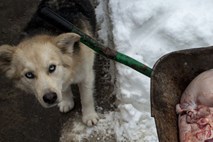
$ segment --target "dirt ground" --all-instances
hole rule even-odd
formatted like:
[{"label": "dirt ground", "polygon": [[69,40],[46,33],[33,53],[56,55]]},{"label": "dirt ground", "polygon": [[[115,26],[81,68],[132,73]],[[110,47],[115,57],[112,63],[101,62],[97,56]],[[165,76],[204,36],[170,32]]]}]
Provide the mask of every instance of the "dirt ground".
[{"label": "dirt ground", "polygon": [[[81,118],[81,107],[79,97],[78,90],[76,86],[73,87],[74,93],[76,95],[75,100],[76,104],[74,110],[66,114],[60,113],[57,107],[52,108],[48,109],[42,108],[33,95],[25,93],[21,91],[14,88],[12,82],[8,81],[1,73],[0,78],[0,142],[58,142],[61,135],[61,131],[63,128],[63,124],[65,124],[71,117],[73,122],[74,121]],[[35,11],[37,7],[39,0],[0,0],[0,15],[1,19],[0,24],[0,45],[5,43],[14,44],[14,45],[19,42],[19,38],[22,34],[22,30],[30,19],[32,15]],[[97,56],[95,64],[96,76],[96,91],[94,95],[96,100],[96,106],[103,108],[102,112],[103,111],[113,110],[115,108],[114,104],[115,100],[115,89],[114,85],[116,80],[114,75],[115,71],[114,63],[103,57]],[[98,112],[102,113],[101,111]]]}]

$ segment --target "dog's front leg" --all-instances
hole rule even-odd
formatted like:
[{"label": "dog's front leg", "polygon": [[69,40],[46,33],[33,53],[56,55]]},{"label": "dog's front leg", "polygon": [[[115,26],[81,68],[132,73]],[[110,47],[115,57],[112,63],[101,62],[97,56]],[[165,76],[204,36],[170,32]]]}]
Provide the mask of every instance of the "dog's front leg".
[{"label": "dog's front leg", "polygon": [[73,95],[70,87],[69,87],[63,92],[62,93],[62,99],[60,103],[58,104],[60,112],[64,112],[65,113],[71,110],[74,106]]},{"label": "dog's front leg", "polygon": [[79,86],[80,94],[81,98],[82,110],[83,119],[82,117],[84,123],[89,126],[95,125],[98,121],[99,118],[95,110],[94,105],[93,93],[94,79],[94,75],[92,71],[83,81],[78,84]]}]

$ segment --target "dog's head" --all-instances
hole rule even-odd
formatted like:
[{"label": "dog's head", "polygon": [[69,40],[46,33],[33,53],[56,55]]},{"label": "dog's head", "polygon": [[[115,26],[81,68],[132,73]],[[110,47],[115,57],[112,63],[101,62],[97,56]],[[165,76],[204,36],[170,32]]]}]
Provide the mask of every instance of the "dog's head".
[{"label": "dog's head", "polygon": [[38,36],[25,40],[15,47],[8,45],[4,45],[0,46],[0,69],[5,73],[7,77],[14,80],[16,86],[21,89],[34,94],[43,107],[49,107],[54,105],[61,101],[62,97],[63,88],[69,86],[63,86],[68,84],[69,79],[72,75],[72,67],[73,63],[74,49],[75,45],[79,42],[80,36],[76,34],[72,33],[66,33],[55,37],[43,35],[42,36]]}]

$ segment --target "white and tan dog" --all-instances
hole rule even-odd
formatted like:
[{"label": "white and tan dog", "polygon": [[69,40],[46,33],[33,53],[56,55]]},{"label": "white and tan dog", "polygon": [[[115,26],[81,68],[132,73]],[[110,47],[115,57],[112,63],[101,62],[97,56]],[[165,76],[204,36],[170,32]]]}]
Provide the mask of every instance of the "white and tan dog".
[{"label": "white and tan dog", "polygon": [[[80,37],[76,34],[72,33],[65,33],[55,37],[53,36],[41,35],[33,37],[22,42],[15,47],[7,45],[2,45],[0,48],[0,68],[5,72],[7,77],[14,80],[17,87],[28,92],[33,92],[40,103],[44,107],[50,107],[58,104],[61,112],[67,112],[73,108],[74,104],[72,97],[72,93],[70,87],[71,83],[78,83],[81,96],[82,109],[83,117],[83,122],[89,125],[96,124],[98,120],[98,116],[95,111],[94,107],[93,96],[94,73],[93,69],[94,53],[89,48],[82,45],[79,41]],[[75,46],[79,46],[77,51],[74,50]]]},{"label": "white and tan dog", "polygon": [[[44,34],[34,35],[26,39],[21,42],[16,46],[4,45],[0,46],[0,69],[5,73],[8,78],[12,79],[17,87],[21,89],[34,94],[42,106],[47,108],[53,106],[58,105],[61,112],[67,112],[74,107],[73,96],[70,88],[70,84],[77,83],[79,87],[82,107],[83,121],[86,125],[91,126],[97,123],[99,117],[96,112],[94,106],[93,94],[94,84],[94,71],[93,69],[94,55],[93,51],[79,42],[80,36],[74,33],[63,33],[58,35],[52,35]],[[83,30],[87,32],[86,26]]]}]

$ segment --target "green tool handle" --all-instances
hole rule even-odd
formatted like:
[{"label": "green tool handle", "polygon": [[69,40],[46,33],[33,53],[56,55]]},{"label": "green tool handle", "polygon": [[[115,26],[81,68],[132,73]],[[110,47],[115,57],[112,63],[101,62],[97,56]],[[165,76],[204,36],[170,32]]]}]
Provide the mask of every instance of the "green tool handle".
[{"label": "green tool handle", "polygon": [[76,27],[71,23],[47,7],[42,7],[38,10],[40,17],[41,17],[45,20],[59,28],[65,31],[70,31],[78,34],[81,36],[80,41],[84,44],[98,53],[106,57],[128,66],[145,75],[148,77],[151,77],[152,69],[145,65],[130,57],[115,50],[105,46],[99,43],[89,36],[84,33]]}]

